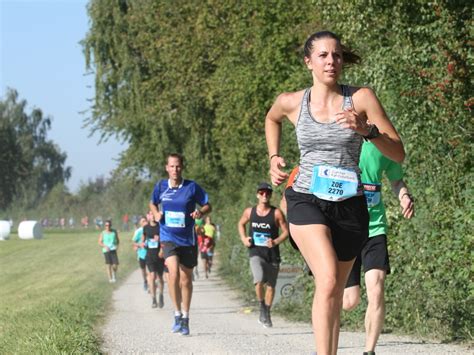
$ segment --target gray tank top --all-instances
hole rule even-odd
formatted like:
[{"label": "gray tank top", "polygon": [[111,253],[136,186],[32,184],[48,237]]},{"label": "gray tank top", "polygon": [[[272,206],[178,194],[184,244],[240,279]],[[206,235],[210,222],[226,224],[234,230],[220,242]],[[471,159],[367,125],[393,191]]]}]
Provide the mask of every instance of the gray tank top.
[{"label": "gray tank top", "polygon": [[[301,193],[311,193],[310,189],[314,165],[325,165],[343,168],[357,172],[359,183],[357,191],[357,195],[363,195],[362,185],[360,183],[360,168],[358,167],[362,143],[362,136],[350,129],[343,128],[335,122],[325,123],[318,122],[312,115],[310,111],[310,99],[311,87],[305,90],[298,119],[296,126],[296,134],[300,152],[299,173],[293,185],[294,190]],[[343,109],[354,107],[353,106],[351,94],[348,86],[342,84],[343,102]]]}]

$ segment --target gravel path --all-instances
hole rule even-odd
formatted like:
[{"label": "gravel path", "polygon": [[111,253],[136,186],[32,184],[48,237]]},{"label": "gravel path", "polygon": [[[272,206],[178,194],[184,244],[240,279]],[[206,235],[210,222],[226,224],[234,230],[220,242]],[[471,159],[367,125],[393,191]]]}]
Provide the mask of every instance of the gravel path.
[{"label": "gravel path", "polygon": [[[151,297],[142,289],[141,275],[137,269],[113,294],[113,309],[102,330],[104,353],[115,354],[288,354],[310,354],[314,349],[312,332],[309,324],[288,322],[276,316],[272,316],[274,327],[266,330],[257,321],[258,314],[243,305],[236,293],[214,274],[208,279],[195,280],[193,298],[190,317],[190,325],[191,335],[187,337],[171,333],[173,311],[165,286],[165,307],[161,309],[151,309]],[[410,338],[382,334],[377,349],[377,355],[388,354],[474,354],[472,350],[457,346],[424,342]],[[364,333],[341,332],[338,354],[363,354]]]}]

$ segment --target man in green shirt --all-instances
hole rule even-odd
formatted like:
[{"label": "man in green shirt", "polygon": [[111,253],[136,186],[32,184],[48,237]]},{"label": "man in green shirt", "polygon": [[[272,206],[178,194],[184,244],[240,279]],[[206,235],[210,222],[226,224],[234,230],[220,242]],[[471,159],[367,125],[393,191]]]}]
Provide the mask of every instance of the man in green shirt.
[{"label": "man in green shirt", "polygon": [[384,284],[385,276],[390,273],[389,257],[387,247],[387,220],[381,194],[382,178],[384,173],[391,184],[392,190],[399,200],[403,216],[409,220],[414,214],[414,202],[403,180],[403,171],[399,164],[383,156],[372,142],[364,142],[362,149],[359,165],[361,169],[361,177],[367,201],[370,219],[369,224],[369,239],[356,259],[345,288],[343,302],[343,310],[352,310],[360,303],[360,285],[361,265],[364,267],[368,304],[365,317],[366,341],[364,354],[375,355],[375,347],[383,326],[385,315]]}]

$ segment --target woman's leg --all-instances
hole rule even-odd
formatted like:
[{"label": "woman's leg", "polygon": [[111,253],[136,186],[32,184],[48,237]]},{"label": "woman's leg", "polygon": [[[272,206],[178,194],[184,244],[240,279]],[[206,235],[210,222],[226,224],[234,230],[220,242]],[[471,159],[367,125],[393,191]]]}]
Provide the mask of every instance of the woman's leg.
[{"label": "woman's leg", "polygon": [[345,262],[339,262],[331,241],[331,234],[330,230],[327,226],[319,224],[305,225],[296,225],[290,224],[291,234],[304,258],[315,277],[315,284],[316,288],[313,301],[312,316],[313,330],[315,334],[317,353],[321,355],[331,355],[336,354],[338,340],[343,291],[347,277],[352,267],[353,261]]}]

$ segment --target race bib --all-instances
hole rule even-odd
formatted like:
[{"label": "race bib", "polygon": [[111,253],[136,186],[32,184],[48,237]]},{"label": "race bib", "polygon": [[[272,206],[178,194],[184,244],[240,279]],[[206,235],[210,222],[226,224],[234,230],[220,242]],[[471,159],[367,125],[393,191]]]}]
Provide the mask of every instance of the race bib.
[{"label": "race bib", "polygon": [[185,226],[185,214],[184,212],[166,211],[165,212],[165,224],[167,227],[178,228],[184,228]]},{"label": "race bib", "polygon": [[258,246],[267,247],[267,241],[270,237],[270,234],[268,233],[258,232],[254,232],[253,235],[253,241],[255,246]]},{"label": "race bib", "polygon": [[149,239],[147,244],[149,249],[154,249],[158,248],[159,242],[152,239]]},{"label": "race bib", "polygon": [[365,195],[368,207],[373,207],[379,204],[381,200],[381,184],[375,184],[363,183],[364,191],[364,195]]},{"label": "race bib", "polygon": [[328,166],[315,166],[314,165],[310,190],[314,195],[321,199],[329,201],[341,201],[357,195],[357,191],[359,183],[358,177],[356,172],[350,170]]},{"label": "race bib", "polygon": [[107,247],[108,247],[110,251],[116,250],[116,245],[112,245],[114,244],[110,245],[107,245]]}]

